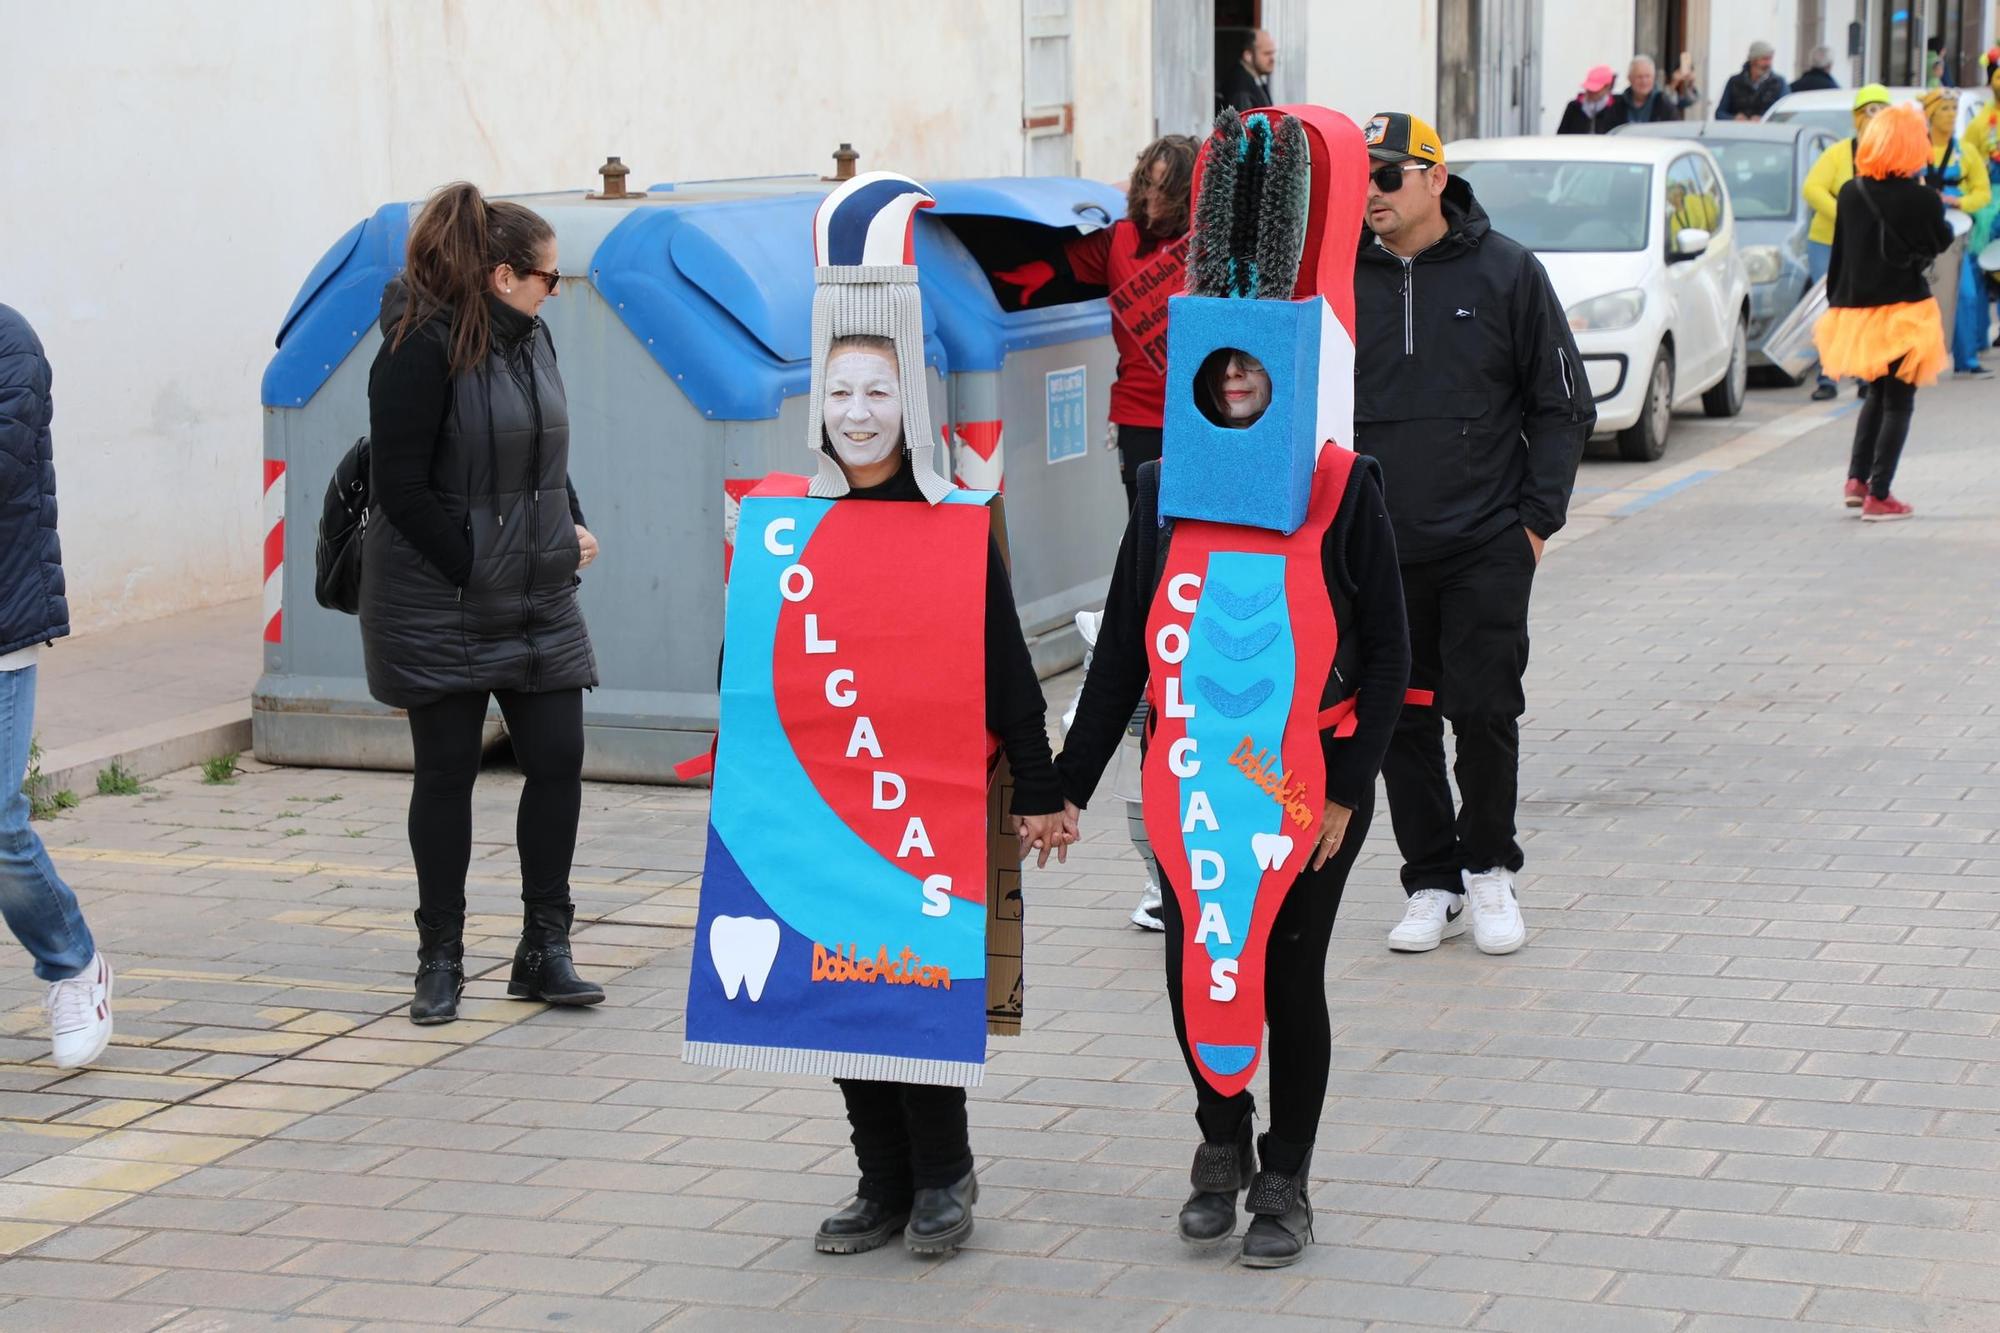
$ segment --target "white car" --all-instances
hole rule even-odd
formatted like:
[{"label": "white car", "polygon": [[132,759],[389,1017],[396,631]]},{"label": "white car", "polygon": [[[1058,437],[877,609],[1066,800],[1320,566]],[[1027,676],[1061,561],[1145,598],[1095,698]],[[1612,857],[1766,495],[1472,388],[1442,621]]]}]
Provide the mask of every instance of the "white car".
[{"label": "white car", "polygon": [[1696,140],[1576,135],[1465,140],[1447,145],[1448,170],[1466,179],[1496,230],[1532,250],[1542,262],[1564,307],[1596,401],[1599,434],[1616,434],[1621,457],[1642,461],[1658,459],[1665,450],[1673,411],[1699,402],[1710,416],[1735,416],[1742,408],[1747,379],[1750,296],[1727,190],[1714,158]]},{"label": "white car", "polygon": [[[1780,123],[1804,123],[1832,132],[1842,139],[1853,135],[1852,108],[1854,89],[1839,88],[1790,93],[1773,104],[1762,119]],[[1962,136],[1970,121],[1992,97],[1985,87],[1960,90],[1956,132]],[[1892,103],[1922,100],[1926,89],[1900,86],[1888,88]]]}]

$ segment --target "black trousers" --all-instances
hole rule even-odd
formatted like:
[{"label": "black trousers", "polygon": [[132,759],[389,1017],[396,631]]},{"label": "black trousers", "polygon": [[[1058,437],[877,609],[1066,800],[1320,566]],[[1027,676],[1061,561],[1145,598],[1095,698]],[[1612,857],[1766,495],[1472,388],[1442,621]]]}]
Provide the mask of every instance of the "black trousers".
[{"label": "black trousers", "polygon": [[[1522,680],[1528,660],[1527,614],[1536,561],[1525,529],[1513,526],[1477,548],[1437,560],[1401,566],[1412,648],[1411,689],[1434,691],[1433,705],[1406,704],[1387,752],[1383,772],[1395,834],[1403,858],[1402,883],[1409,894],[1428,887],[1462,892],[1461,870],[1520,869],[1524,858],[1515,838],[1519,749],[1518,719],[1526,708]],[[1446,767],[1443,727],[1449,719],[1456,741],[1457,812]]]},{"label": "black trousers", "polygon": [[[465,915],[464,889],[472,843],[471,793],[480,767],[482,732],[487,712],[487,693],[461,693],[408,711],[415,754],[415,772],[409,811],[409,836],[419,881],[420,910],[427,920],[440,924]],[[569,880],[580,813],[584,739],[581,689],[540,693],[496,692],[516,759],[526,778],[517,814],[517,837],[522,875],[522,896],[525,903],[569,903]]]},{"label": "black trousers", "polygon": [[1162,457],[1163,428],[1119,424],[1116,429],[1122,481],[1127,495],[1128,511],[1136,502],[1138,468],[1144,463]]},{"label": "black trousers", "polygon": [[973,1167],[966,1108],[966,1092],[964,1088],[839,1078],[860,1172],[857,1196],[897,1208],[906,1207],[917,1189],[946,1187],[963,1178]]},{"label": "black trousers", "polygon": [[[1304,870],[1289,891],[1274,920],[1265,960],[1265,999],[1268,1034],[1269,1130],[1272,1137],[1297,1150],[1299,1160],[1315,1139],[1326,1092],[1332,1040],[1324,977],[1329,940],[1346,882],[1373,820],[1373,793],[1352,813],[1342,845],[1320,870]],[[1187,1036],[1184,1011],[1182,961],[1186,923],[1172,885],[1163,885],[1162,907],[1167,986],[1175,1032],[1195,1085],[1198,1123],[1206,1140],[1231,1141],[1244,1117],[1255,1109],[1249,1090],[1224,1098],[1210,1088],[1196,1066]],[[1266,1163],[1279,1170],[1296,1170],[1296,1161]]]},{"label": "black trousers", "polygon": [[1866,482],[1874,499],[1887,499],[1912,420],[1916,387],[1897,377],[1894,372],[1900,361],[1891,365],[1891,373],[1872,381],[1857,417],[1848,475],[1850,479]]}]

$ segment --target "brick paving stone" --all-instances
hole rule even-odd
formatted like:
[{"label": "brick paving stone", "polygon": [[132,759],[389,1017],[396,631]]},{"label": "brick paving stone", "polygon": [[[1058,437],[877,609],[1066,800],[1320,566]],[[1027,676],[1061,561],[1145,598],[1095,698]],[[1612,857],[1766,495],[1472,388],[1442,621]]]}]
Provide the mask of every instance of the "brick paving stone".
[{"label": "brick paving stone", "polygon": [[[406,776],[249,767],[228,789],[172,774],[135,802],[95,799],[43,828],[121,970],[120,1038],[101,1071],[65,1076],[45,1066],[29,979],[0,979],[0,1254],[0,1328],[287,1327],[919,1328],[975,1325],[1208,1328],[1243,1311],[1273,1329],[1714,1331],[2000,1328],[2000,945],[1999,621],[1982,571],[2000,563],[2000,458],[1983,446],[1992,390],[1953,383],[1928,393],[1904,474],[1919,522],[1863,529],[1835,505],[1848,416],[1616,520],[1591,505],[1800,408],[1802,394],[1754,395],[1741,421],[1677,420],[1675,451],[1659,469],[1588,460],[1575,523],[1539,575],[1521,784],[1528,948],[1490,959],[1460,941],[1412,958],[1382,948],[1401,901],[1386,818],[1363,850],[1327,960],[1335,1048],[1314,1183],[1318,1243],[1294,1270],[1259,1274],[1183,1247],[1172,1231],[1195,1130],[1158,979],[1158,942],[1123,923],[1140,879],[1120,821],[1093,816],[1069,865],[1029,874],[1029,1033],[994,1045],[987,1084],[968,1106],[985,1190],[973,1245],[949,1263],[815,1254],[809,1232],[853,1186],[839,1097],[824,1081],[693,1069],[678,1062],[704,793],[590,784],[578,854],[579,959],[612,993],[594,1012],[546,1012],[499,998],[518,915],[511,833],[519,776],[494,771],[476,789],[466,1020],[450,1029],[410,1029]],[[88,1303],[56,1300],[68,1270],[113,1274]]]}]

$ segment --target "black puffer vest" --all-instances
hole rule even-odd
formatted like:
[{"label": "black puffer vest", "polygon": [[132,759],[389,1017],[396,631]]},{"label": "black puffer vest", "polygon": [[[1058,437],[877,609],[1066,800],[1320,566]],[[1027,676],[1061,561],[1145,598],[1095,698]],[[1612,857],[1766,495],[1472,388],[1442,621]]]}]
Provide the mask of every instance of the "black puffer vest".
[{"label": "black puffer vest", "polygon": [[[466,587],[458,589],[387,520],[378,503],[371,513],[363,560],[360,617],[369,692],[390,707],[418,707],[450,694],[502,690],[540,692],[596,686],[596,662],[576,597],[579,544],[568,501],[568,431],[566,397],[547,330],[539,321],[499,307],[495,311],[492,348],[479,370],[453,377],[451,402],[433,458],[431,485],[449,517],[463,524],[474,558]],[[402,310],[401,288],[391,287],[380,317],[385,340]],[[440,313],[410,337],[449,338],[449,315]]]}]

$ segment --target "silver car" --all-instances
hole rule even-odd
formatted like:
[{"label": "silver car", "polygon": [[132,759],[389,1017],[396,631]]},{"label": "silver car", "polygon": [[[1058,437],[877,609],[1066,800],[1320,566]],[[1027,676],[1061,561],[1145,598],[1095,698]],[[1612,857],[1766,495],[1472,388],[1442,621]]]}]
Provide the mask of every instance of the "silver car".
[{"label": "silver car", "polygon": [[1734,207],[1745,270],[1752,288],[1748,333],[1751,370],[1760,379],[1785,384],[1794,382],[1763,353],[1764,337],[1794,308],[1810,285],[1806,246],[1812,216],[1801,195],[1804,178],[1823,150],[1841,138],[1815,123],[1708,121],[1650,123],[1621,126],[1614,133],[1699,140],[1719,163]]}]

